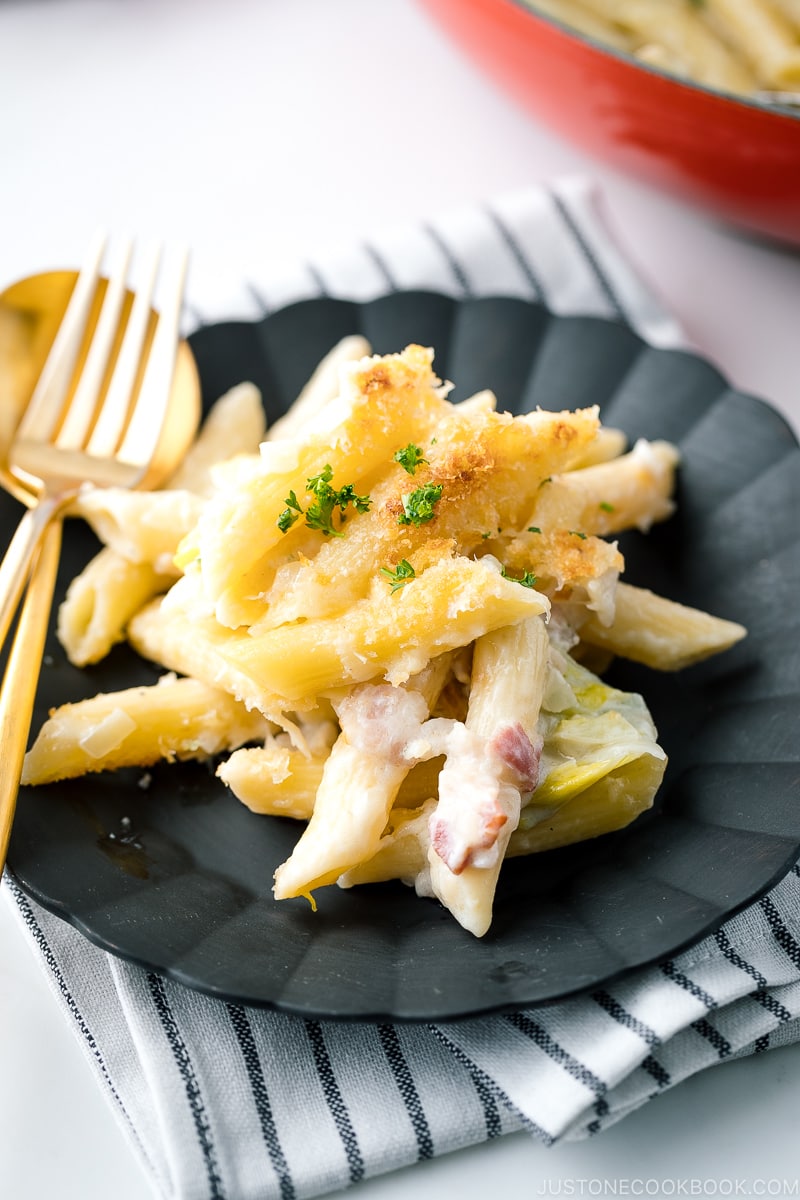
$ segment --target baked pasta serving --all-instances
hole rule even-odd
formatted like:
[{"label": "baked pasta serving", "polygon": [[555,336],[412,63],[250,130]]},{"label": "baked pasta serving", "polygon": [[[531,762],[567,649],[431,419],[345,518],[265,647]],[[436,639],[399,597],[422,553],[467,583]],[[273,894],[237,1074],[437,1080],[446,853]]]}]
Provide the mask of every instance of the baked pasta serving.
[{"label": "baked pasta serving", "polygon": [[169,760],[213,759],[221,782],[253,812],[303,823],[294,851],[275,873],[275,898],[313,897],[317,889],[399,878],[442,903],[463,927],[480,937],[490,926],[495,886],[505,857],[539,852],[620,829],[652,804],[667,762],[643,698],[611,687],[597,674],[617,654],[661,670],[676,670],[730,647],[745,634],[743,627],[622,582],[624,560],[614,536],[629,527],[644,530],[670,516],[678,453],[665,441],[627,443],[619,431],[602,426],[597,408],[511,416],[486,391],[454,404],[433,368],[433,350],[416,345],[381,357],[356,337],[345,339],[322,361],[288,413],[266,430],[259,393],[244,383],[216,403],[180,471],[160,493],[90,490],[75,505],[105,546],[71,585],[58,615],[59,638],[74,664],[96,663],[121,638],[165,669],[157,684],[104,695],[53,710],[26,757],[24,783],[42,784],[86,773]]}]

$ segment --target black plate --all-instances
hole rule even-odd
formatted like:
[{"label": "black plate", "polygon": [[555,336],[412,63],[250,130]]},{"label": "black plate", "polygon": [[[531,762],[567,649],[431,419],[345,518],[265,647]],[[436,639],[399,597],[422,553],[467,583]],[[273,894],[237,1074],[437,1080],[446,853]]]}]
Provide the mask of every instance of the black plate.
[{"label": "black plate", "polygon": [[[316,915],[303,900],[275,903],[271,895],[272,870],[289,854],[299,829],[289,821],[254,816],[223,789],[207,766],[163,766],[143,791],[136,771],[22,791],[9,864],[26,892],[106,949],[218,997],[332,1018],[443,1019],[552,1001],[676,952],[772,886],[796,859],[800,842],[800,747],[797,688],[800,675],[800,561],[797,514],[800,509],[800,449],[782,418],[766,404],[732,390],[712,366],[690,354],[651,349],[624,326],[597,319],[556,317],[534,303],[502,298],[460,301],[429,293],[399,293],[364,305],[325,299],[297,304],[260,321],[201,328],[192,338],[208,402],[241,378],[260,384],[270,416],[290,402],[321,355],[343,334],[363,330],[378,353],[396,350],[413,340],[436,347],[438,372],[456,382],[455,398],[490,385],[508,410],[574,407],[599,402],[604,421],[637,436],[677,441],[683,455],[678,515],[646,537],[626,535],[627,578],[748,625],[750,637],[726,655],[673,677],[620,665],[613,681],[646,695],[671,761],[657,806],[625,832],[505,865],[491,933],[477,941],[436,904],[397,884],[321,892]],[[36,723],[51,704],[155,679],[156,671],[122,646],[93,670],[75,671],[51,636]],[[65,583],[92,551],[92,537],[78,524],[70,529],[62,576]],[[16,507],[3,500],[3,524],[10,530]]]}]

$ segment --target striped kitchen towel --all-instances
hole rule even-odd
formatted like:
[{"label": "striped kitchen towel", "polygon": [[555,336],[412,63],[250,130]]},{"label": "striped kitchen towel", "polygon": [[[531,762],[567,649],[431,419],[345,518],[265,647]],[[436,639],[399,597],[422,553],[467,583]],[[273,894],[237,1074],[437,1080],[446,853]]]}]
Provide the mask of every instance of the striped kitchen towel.
[{"label": "striped kitchen towel", "polygon": [[[523,1128],[546,1144],[596,1133],[705,1066],[795,1040],[800,1036],[800,870],[795,867],[773,891],[688,951],[593,992],[540,1008],[444,1024],[334,1023],[297,1017],[214,1000],[103,952],[27,897],[7,873],[4,888],[123,1128],[149,1173],[157,1195],[185,1200],[292,1200],[324,1194],[386,1171]],[[250,317],[319,293],[365,300],[397,287],[426,287],[457,295],[506,294],[539,299],[557,313],[587,313],[627,320],[647,341],[660,346],[686,345],[679,327],[630,267],[599,218],[591,189],[579,180],[513,194],[420,227],[379,237],[346,253],[320,257],[283,280],[255,278],[234,298],[194,297],[196,320]]]}]

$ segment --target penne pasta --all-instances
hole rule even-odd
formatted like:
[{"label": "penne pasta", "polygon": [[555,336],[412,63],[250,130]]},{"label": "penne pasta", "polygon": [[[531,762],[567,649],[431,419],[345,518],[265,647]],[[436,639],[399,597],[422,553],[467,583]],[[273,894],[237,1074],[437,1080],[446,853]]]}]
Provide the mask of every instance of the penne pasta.
[{"label": "penne pasta", "polygon": [[795,31],[778,8],[758,0],[704,0],[709,18],[727,41],[734,46],[753,69],[761,86],[765,88],[800,88],[800,45]]},{"label": "penne pasta", "polygon": [[527,0],[530,6],[588,36],[656,68],[724,92],[748,96],[767,89],[798,89],[797,57],[800,46],[800,4],[795,0],[668,0]]},{"label": "penne pasta", "polygon": [[800,0],[775,0],[775,6],[784,16],[789,22],[800,41]]},{"label": "penne pasta", "polygon": [[120,488],[89,489],[74,502],[74,514],[84,518],[104,544],[115,550],[118,555],[132,563],[149,563],[159,574],[171,574],[175,579],[180,575],[173,561],[181,538],[195,526],[203,507],[203,500],[192,492],[169,490],[146,492]]},{"label": "penne pasta", "polygon": [[601,426],[598,430],[593,440],[588,443],[573,465],[573,470],[594,465],[617,458],[625,452],[628,442],[626,435],[621,431],[613,428]]},{"label": "penne pasta", "polygon": [[425,873],[429,843],[429,823],[436,806],[436,800],[431,798],[420,807],[407,808],[397,807],[392,811],[377,852],[373,857],[351,868],[340,876],[337,882],[340,887],[347,888],[360,885],[398,880],[410,886],[419,887],[421,895],[426,895]]},{"label": "penne pasta", "polygon": [[465,726],[457,726],[445,743],[447,757],[439,777],[438,801],[430,817],[427,861],[431,891],[463,926],[476,936],[483,936],[490,926],[495,889],[509,840],[519,821],[521,809],[537,786],[541,745],[538,727],[549,659],[549,640],[541,617],[531,617],[512,627],[504,627],[475,641],[469,705]]},{"label": "penne pasta", "polygon": [[253,740],[263,740],[270,728],[259,714],[250,713],[226,693],[193,680],[167,675],[154,685],[96,697],[56,709],[45,722],[25,759],[22,784],[42,784],[90,773],[133,766],[149,766],[163,759],[205,759]]},{"label": "penne pasta", "polygon": [[636,40],[637,52],[640,56],[647,47],[656,46],[670,58],[659,64],[678,71],[709,87],[740,94],[752,93],[756,85],[756,79],[742,58],[708,28],[699,9],[690,4],[678,5],[666,0],[624,0],[619,6],[619,20]]},{"label": "penne pasta", "polygon": [[[263,747],[249,747],[236,750],[217,767],[217,775],[240,801],[253,812],[261,815],[284,816],[307,822],[312,815],[325,764],[325,756],[308,756],[294,747],[269,744]],[[436,757],[413,765],[400,785],[395,798],[395,805],[416,809],[436,793],[442,758]]]},{"label": "penne pasta", "polygon": [[403,684],[440,653],[469,644],[484,633],[548,610],[546,597],[503,577],[498,565],[487,558],[476,561],[458,556],[441,558],[423,570],[393,598],[380,583],[370,598],[356,601],[342,617],[317,619],[279,627],[257,636],[235,635],[220,644],[220,656],[240,675],[251,681],[253,691],[285,698],[287,707],[345,685],[382,677],[392,684]]},{"label": "penne pasta", "polygon": [[672,495],[678,456],[674,447],[664,442],[647,442],[640,439],[630,452],[612,461],[553,476],[543,482],[538,491],[527,525],[547,529],[564,529],[586,534],[606,535],[630,528],[646,531],[655,522],[665,520],[673,511]]},{"label": "penne pasta", "polygon": [[[170,670],[223,690],[245,705],[248,710],[256,710],[285,728],[294,730],[294,721],[284,725],[282,718],[287,705],[286,699],[269,693],[257,685],[247,673],[240,670],[224,656],[223,651],[231,641],[244,638],[246,634],[234,632],[218,624],[213,617],[202,618],[156,599],[137,612],[128,625],[127,634],[131,646],[141,655]],[[313,709],[313,702],[309,700],[305,707]],[[294,703],[292,709],[302,707]]]},{"label": "penne pasta", "polygon": [[311,819],[324,768],[325,758],[307,756],[297,749],[289,746],[274,743],[261,747],[249,747],[236,750],[217,767],[216,774],[238,799],[254,812],[264,815],[284,816],[307,821]]},{"label": "penne pasta", "polygon": [[603,624],[594,614],[588,613],[586,621],[580,627],[581,638],[588,643],[655,669],[669,671],[680,670],[729,649],[746,635],[746,630],[740,624],[670,601],[647,590],[619,582],[616,589],[615,614],[610,624]]},{"label": "penne pasta", "polygon": [[57,615],[57,636],[73,665],[83,666],[100,661],[116,643],[124,639],[127,623],[153,597],[167,590],[174,581],[173,573],[162,574],[147,562],[133,563],[106,546],[94,557],[83,571],[72,580]]},{"label": "penne pasta", "polygon": [[631,50],[631,39],[624,31],[606,18],[605,14],[593,11],[589,3],[582,3],[578,0],[529,0],[531,7],[571,27],[579,32],[620,50]]}]

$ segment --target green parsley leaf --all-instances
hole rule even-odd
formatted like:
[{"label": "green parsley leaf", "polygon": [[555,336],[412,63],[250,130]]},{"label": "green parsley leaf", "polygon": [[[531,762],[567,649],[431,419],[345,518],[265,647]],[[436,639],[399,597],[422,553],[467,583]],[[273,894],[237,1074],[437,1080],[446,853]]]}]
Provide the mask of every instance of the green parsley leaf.
[{"label": "green parsley leaf", "polygon": [[343,486],[336,494],[336,503],[343,513],[348,504],[352,504],[356,511],[363,513],[368,512],[371,505],[371,498],[367,495],[360,495],[355,492],[354,485],[350,484]]},{"label": "green parsley leaf", "polygon": [[610,513],[615,511],[614,505],[606,501],[602,501],[598,504],[600,509],[605,512]]},{"label": "green parsley leaf", "polygon": [[284,533],[299,519],[299,513],[293,513],[289,506],[280,513],[277,519],[278,528]]},{"label": "green parsley leaf", "polygon": [[504,567],[501,572],[502,577],[528,588],[535,588],[537,581],[536,575],[531,572],[525,571],[520,578],[509,575]]},{"label": "green parsley leaf", "polygon": [[333,476],[333,471],[330,464],[326,464],[321,472],[307,480],[307,489],[319,496],[325,495],[326,488]]},{"label": "green parsley leaf", "polygon": [[552,482],[552,476],[548,476],[540,481],[538,487],[540,488],[546,484]]},{"label": "green parsley leaf", "polygon": [[569,533],[583,540],[587,539],[587,533],[576,530],[569,530]]},{"label": "green parsley leaf", "polygon": [[527,531],[532,533],[541,534],[541,528],[536,526],[531,526],[527,528]]},{"label": "green parsley leaf", "polygon": [[297,520],[303,510],[297,499],[295,491],[291,490],[285,501],[287,507],[282,511],[277,520],[277,524],[280,530],[285,533]]},{"label": "green parsley leaf", "polygon": [[427,464],[428,460],[424,458],[423,453],[421,448],[415,444],[410,442],[404,447],[393,454],[393,460],[400,464],[408,474],[413,476],[417,468],[423,464]]},{"label": "green parsley leaf", "polygon": [[435,515],[434,507],[440,498],[443,490],[442,485],[436,485],[428,483],[402,496],[402,500],[404,512],[398,518],[398,524],[405,525],[413,524],[418,526],[431,521]]},{"label": "green parsley leaf", "polygon": [[[368,512],[371,502],[369,495],[358,495],[353,484],[348,484],[337,490],[331,486],[333,471],[330,464],[326,464],[322,471],[306,480],[307,489],[314,497],[305,512],[305,524],[312,529],[318,529],[326,536],[343,536],[342,532],[333,525],[333,518],[336,508],[341,512],[343,521],[346,508],[351,504],[359,512]],[[282,532],[286,532],[304,512],[297,498],[295,492],[291,491],[285,502],[288,507],[279,515],[277,523]]]},{"label": "green parsley leaf", "polygon": [[316,493],[317,499],[311,502],[306,512],[306,525],[312,529],[317,529],[325,535],[338,536],[343,536],[342,532],[333,526],[333,516],[336,505],[336,492],[329,487],[328,493],[323,493],[318,489]]},{"label": "green parsley leaf", "polygon": [[415,569],[406,559],[402,559],[396,564],[396,568],[393,570],[387,567],[381,567],[380,571],[391,583],[391,595],[415,577]]}]

